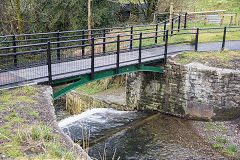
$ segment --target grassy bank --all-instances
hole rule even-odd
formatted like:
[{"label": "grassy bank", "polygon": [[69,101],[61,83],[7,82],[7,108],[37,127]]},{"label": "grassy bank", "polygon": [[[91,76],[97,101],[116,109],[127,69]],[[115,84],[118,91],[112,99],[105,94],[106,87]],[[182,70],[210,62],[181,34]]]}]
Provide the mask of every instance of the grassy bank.
[{"label": "grassy bank", "polygon": [[196,11],[213,10],[226,10],[228,14],[229,13],[240,13],[240,1],[238,0],[198,0],[194,2],[196,3],[195,4],[193,8],[192,9]]},{"label": "grassy bank", "polygon": [[214,67],[223,68],[234,69],[238,69],[239,71],[240,65],[240,51],[225,51],[221,52],[217,51],[215,52],[184,52],[178,55],[173,58],[176,62],[183,64],[187,64],[193,62],[198,62],[205,65]]},{"label": "grassy bank", "polygon": [[79,156],[75,154],[73,150],[69,148],[64,140],[53,126],[54,120],[53,122],[54,117],[51,115],[45,99],[43,93],[46,88],[35,86],[25,86],[17,89],[1,90],[0,93],[0,141],[1,145],[0,152],[0,158],[7,159],[64,159],[77,159]]}]

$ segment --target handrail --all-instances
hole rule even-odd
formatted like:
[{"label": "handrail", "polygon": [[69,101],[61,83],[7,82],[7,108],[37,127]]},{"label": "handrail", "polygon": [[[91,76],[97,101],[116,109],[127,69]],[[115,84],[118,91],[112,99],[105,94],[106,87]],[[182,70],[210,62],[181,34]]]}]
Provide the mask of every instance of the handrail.
[{"label": "handrail", "polygon": [[213,11],[208,11],[194,12],[186,12],[189,14],[199,14],[212,13],[225,12],[227,11],[225,10],[217,10]]},{"label": "handrail", "polygon": [[[183,44],[190,44],[194,46],[194,51],[198,51],[199,37],[199,33],[223,33],[222,45],[221,50],[225,49],[226,37],[227,32],[235,31],[232,29],[240,28],[240,26],[228,27],[204,28],[200,28],[192,29],[194,28],[174,29],[172,26],[170,30],[167,29],[159,31],[157,25],[154,32],[143,32],[133,33],[125,35],[106,36],[106,32],[102,37],[79,39],[73,39],[62,41],[59,38],[58,41],[43,43],[36,43],[24,45],[15,45],[8,47],[2,47],[0,50],[7,50],[5,54],[0,54],[0,61],[7,61],[3,64],[0,63],[0,74],[4,72],[3,76],[11,78],[13,72],[17,72],[20,79],[12,81],[7,79],[4,85],[19,83],[25,81],[32,81],[36,79],[48,79],[48,84],[52,84],[56,76],[66,75],[70,74],[70,76],[74,75],[81,71],[81,74],[89,74],[92,80],[94,80],[96,71],[101,68],[107,69],[110,63],[106,64],[101,59],[102,64],[98,65],[95,64],[99,56],[106,56],[106,60],[108,58],[106,55],[114,54],[114,56],[109,56],[111,65],[112,66],[116,65],[116,74],[118,73],[121,66],[120,64],[134,62],[127,65],[137,65],[141,68],[141,63],[149,58],[157,59],[160,55],[166,64],[168,56],[182,50],[169,51],[167,46]],[[142,51],[144,48],[150,46],[143,46],[141,41],[148,39],[154,39],[154,45],[164,48],[164,53],[159,53],[159,55],[152,55],[142,56]],[[134,60],[126,58],[122,63],[120,60],[120,53],[127,52],[129,51],[138,51],[138,58],[134,57]],[[81,59],[84,60],[77,64],[80,65],[87,66],[79,70],[73,70],[73,68],[68,69],[65,62],[74,62]],[[192,36],[191,40],[185,40],[173,42],[169,41],[170,36],[174,36],[185,35],[186,33]],[[82,55],[73,55],[69,57],[66,56],[62,53],[64,50],[78,48],[77,52],[81,51]],[[44,73],[40,72],[39,75],[35,76],[25,74],[23,68],[33,69],[36,73],[44,69]],[[130,48],[123,49],[122,50],[120,44],[124,42],[130,42]],[[109,44],[115,44],[114,50],[109,52],[105,50]],[[59,71],[58,73],[58,65],[54,66],[52,65],[63,63],[63,68],[59,67]],[[102,46],[103,51],[97,52],[97,46]],[[133,48],[131,45],[137,41],[138,47]],[[157,42],[159,37],[163,38],[162,43]],[[71,43],[67,46],[60,46],[65,43]],[[85,55],[87,47],[89,55]],[[22,48],[21,52],[16,49]],[[22,59],[22,63],[18,62]],[[41,68],[42,64],[45,66]],[[111,39],[108,41],[105,39]],[[52,69],[55,68],[55,71]]]}]

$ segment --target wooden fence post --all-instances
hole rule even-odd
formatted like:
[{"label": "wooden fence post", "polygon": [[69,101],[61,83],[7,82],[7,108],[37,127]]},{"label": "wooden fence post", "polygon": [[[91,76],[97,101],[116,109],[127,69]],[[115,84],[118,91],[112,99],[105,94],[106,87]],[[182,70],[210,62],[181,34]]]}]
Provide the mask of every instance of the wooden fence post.
[{"label": "wooden fence post", "polygon": [[233,18],[233,16],[231,16],[230,21],[230,26],[232,26]]},{"label": "wooden fence post", "polygon": [[223,25],[224,20],[224,16],[225,15],[221,14],[221,18],[220,25]]},{"label": "wooden fence post", "polygon": [[205,26],[207,22],[207,13],[204,13],[205,17],[204,22]]},{"label": "wooden fence post", "polygon": [[239,14],[237,12],[236,19],[236,26],[239,26]]},{"label": "wooden fence post", "polygon": [[170,27],[172,27],[172,23],[173,13],[173,7],[174,3],[170,3],[170,14],[169,21],[170,19],[169,23],[170,21]]}]

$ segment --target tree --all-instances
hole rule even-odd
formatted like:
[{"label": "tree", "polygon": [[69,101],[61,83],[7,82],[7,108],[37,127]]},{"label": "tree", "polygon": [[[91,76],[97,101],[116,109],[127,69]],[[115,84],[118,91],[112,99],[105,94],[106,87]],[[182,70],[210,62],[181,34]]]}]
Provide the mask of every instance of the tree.
[{"label": "tree", "polygon": [[88,0],[88,31],[89,29],[88,35],[89,33],[88,37],[90,40],[91,37],[91,33],[93,33],[89,30],[91,30],[91,1],[93,0]]},{"label": "tree", "polygon": [[139,0],[129,0],[130,5],[131,9],[131,10],[134,14],[143,15],[144,19],[145,20],[149,22],[152,21],[153,17],[153,12],[154,14],[157,8],[157,5],[159,0],[143,0],[143,2],[142,2]]},{"label": "tree", "polygon": [[143,16],[143,20],[147,21],[148,22],[152,22],[154,13],[166,12],[167,11],[169,12],[170,7],[170,3],[173,2],[174,4],[174,11],[178,11],[179,12],[186,8],[187,4],[188,1],[184,0],[147,0],[128,0],[128,1],[131,5],[131,12],[140,16],[141,15]]},{"label": "tree", "polygon": [[21,2],[20,0],[15,0],[6,1],[8,0],[3,0],[3,2],[1,2],[1,4],[0,8],[3,14],[1,14],[0,20],[2,31],[0,32],[8,32],[8,34],[16,34],[18,33],[23,34],[23,23],[29,23],[26,21],[24,21],[22,17]]},{"label": "tree", "polygon": [[[88,11],[87,7],[88,3],[88,0],[29,0],[1,0],[0,7],[1,12],[0,17],[0,34],[19,34],[26,33],[45,32],[69,30],[79,30],[88,28]],[[91,8],[91,18],[92,20],[90,24],[92,28],[109,27],[115,24],[119,21],[117,16],[117,13],[120,8],[116,3],[111,2],[107,0],[93,0]]]}]

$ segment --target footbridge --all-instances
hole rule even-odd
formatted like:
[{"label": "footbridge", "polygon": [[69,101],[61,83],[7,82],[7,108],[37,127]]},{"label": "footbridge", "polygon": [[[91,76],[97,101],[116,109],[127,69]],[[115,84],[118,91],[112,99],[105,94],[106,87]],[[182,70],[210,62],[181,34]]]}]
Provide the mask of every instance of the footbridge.
[{"label": "footbridge", "polygon": [[[70,31],[29,34],[0,36],[0,89],[8,88],[18,86],[29,84],[46,84],[54,86],[69,84],[69,85],[54,93],[54,100],[82,85],[105,78],[128,73],[142,71],[146,71],[162,73],[165,72],[160,68],[155,67],[151,64],[160,63],[165,63],[169,57],[185,51],[222,51],[223,49],[234,50],[240,50],[240,40],[238,34],[240,35],[240,27],[196,28],[187,28],[187,20],[186,16],[180,15],[173,18],[170,25],[168,20],[156,24],[136,26],[108,28],[88,30]],[[215,40],[209,39],[207,35],[214,35]],[[201,38],[206,35],[206,39]]]}]

